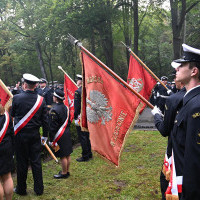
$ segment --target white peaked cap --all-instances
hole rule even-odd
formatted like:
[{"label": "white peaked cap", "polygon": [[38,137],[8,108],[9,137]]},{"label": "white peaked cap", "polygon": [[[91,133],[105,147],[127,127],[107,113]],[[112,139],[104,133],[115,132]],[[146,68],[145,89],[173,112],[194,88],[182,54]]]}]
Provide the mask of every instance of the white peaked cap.
[{"label": "white peaked cap", "polygon": [[36,83],[40,81],[40,79],[35,76],[31,74],[26,73],[24,74],[23,75],[24,81],[29,82],[27,83],[32,83],[32,84]]},{"label": "white peaked cap", "polygon": [[177,68],[182,64],[178,63],[177,63],[173,61],[171,64],[172,67],[176,69]]},{"label": "white peaked cap", "polygon": [[200,50],[192,47],[188,45],[184,44],[182,44],[183,50],[184,52],[188,52],[200,55]]}]

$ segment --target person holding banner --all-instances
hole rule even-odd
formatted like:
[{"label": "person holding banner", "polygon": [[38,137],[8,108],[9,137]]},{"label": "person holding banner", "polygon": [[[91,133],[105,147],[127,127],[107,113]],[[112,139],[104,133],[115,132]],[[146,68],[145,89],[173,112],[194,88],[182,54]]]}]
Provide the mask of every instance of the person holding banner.
[{"label": "person holding banner", "polygon": [[1,98],[0,100],[0,199],[3,199],[4,194],[5,195],[5,199],[8,200],[12,200],[13,192],[13,182],[11,174],[12,169],[13,171],[14,165],[13,157],[14,151],[14,146],[13,141],[14,135],[14,131],[11,117],[10,117],[8,112],[4,109],[1,103]]},{"label": "person holding banner", "polygon": [[[172,179],[172,193],[179,193],[179,199],[184,200],[200,200],[200,181],[199,177],[200,171],[200,110],[200,50],[187,45],[183,43],[183,57],[173,62],[181,64],[176,69],[176,80],[181,82],[185,85],[186,93],[183,98],[183,105],[176,117],[174,125],[172,132],[172,146],[174,157],[176,179]],[[182,180],[180,185],[182,190],[182,194],[174,187],[177,177]]]},{"label": "person holding banner", "polygon": [[69,171],[70,163],[71,160],[70,155],[72,152],[72,144],[70,132],[70,122],[69,109],[68,107],[64,105],[63,100],[65,99],[64,96],[64,92],[57,88],[53,94],[53,100],[56,104],[55,105],[50,111],[49,123],[50,131],[50,137],[51,145],[55,151],[55,155],[61,159],[61,163],[62,169],[58,174],[54,175],[54,178],[59,179],[68,178],[70,175]]},{"label": "person holding banner", "polygon": [[41,158],[41,139],[39,130],[42,125],[43,129],[43,134],[42,141],[44,145],[47,140],[48,136],[48,128],[47,109],[46,104],[44,98],[37,94],[36,90],[35,92],[36,84],[40,81],[37,77],[31,74],[23,74],[24,82],[24,92],[14,96],[12,105],[11,116],[14,117],[15,146],[16,159],[17,163],[17,185],[14,192],[20,195],[27,195],[26,189],[27,187],[26,183],[29,161],[30,160],[33,175],[34,183],[34,190],[37,195],[42,195],[44,190],[42,173]]},{"label": "person holding banner", "polygon": [[81,131],[80,122],[81,104],[82,85],[82,75],[77,74],[77,85],[79,88],[75,91],[74,100],[74,110],[75,108],[74,115],[75,123],[78,135],[79,140],[81,144],[82,150],[82,155],[81,157],[76,159],[76,161],[81,162],[89,161],[93,156],[92,157],[91,146],[89,135],[89,132],[87,132]]},{"label": "person holding banner", "polygon": [[[156,105],[152,111],[151,111],[154,116],[154,122],[156,127],[163,137],[168,137],[168,142],[167,149],[165,154],[165,158],[163,164],[160,176],[160,184],[162,196],[162,200],[165,200],[165,193],[168,187],[171,169],[170,171],[170,161],[172,153],[172,147],[171,132],[173,128],[175,118],[182,105],[182,100],[184,95],[186,91],[183,84],[182,83],[175,80],[177,87],[180,91],[177,93],[173,94],[167,99],[166,100],[164,112],[164,118],[161,113],[161,112],[157,106]],[[172,67],[174,67],[174,63],[172,63]]]}]

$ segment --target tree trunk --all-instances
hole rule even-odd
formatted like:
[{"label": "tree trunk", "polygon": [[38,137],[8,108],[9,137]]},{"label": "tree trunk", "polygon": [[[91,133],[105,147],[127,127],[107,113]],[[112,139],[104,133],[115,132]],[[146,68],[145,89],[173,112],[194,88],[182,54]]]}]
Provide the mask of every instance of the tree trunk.
[{"label": "tree trunk", "polygon": [[46,73],[43,59],[42,54],[40,43],[37,41],[35,43],[36,50],[38,55],[38,59],[40,64],[40,67],[43,78],[45,78],[47,81],[47,77]]},{"label": "tree trunk", "polygon": [[138,54],[138,44],[139,32],[138,17],[138,0],[134,0],[134,52],[137,56]]},{"label": "tree trunk", "polygon": [[171,12],[172,25],[173,39],[173,43],[174,59],[180,58],[181,54],[181,47],[183,40],[183,35],[181,34],[183,29],[183,25],[185,20],[186,10],[186,0],[181,0],[182,8],[181,6],[181,11],[179,11],[178,0],[170,0]]}]

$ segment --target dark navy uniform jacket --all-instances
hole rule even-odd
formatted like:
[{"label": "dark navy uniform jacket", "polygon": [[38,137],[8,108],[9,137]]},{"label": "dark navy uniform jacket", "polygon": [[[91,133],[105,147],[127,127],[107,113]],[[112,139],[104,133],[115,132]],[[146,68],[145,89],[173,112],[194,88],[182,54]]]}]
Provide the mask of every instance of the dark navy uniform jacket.
[{"label": "dark navy uniform jacket", "polygon": [[[68,114],[68,111],[66,106],[62,103],[56,103],[54,107],[51,109],[50,114],[49,120],[50,134],[50,141],[53,141],[56,134],[60,128],[64,123],[67,118]],[[56,156],[60,157],[69,156],[72,152],[72,144],[70,132],[70,116],[69,114],[68,122],[67,126],[63,134],[57,142],[60,148],[60,149],[57,153],[56,151]]]},{"label": "dark navy uniform jacket", "polygon": [[190,91],[183,99],[183,106],[177,116],[175,120],[174,127],[172,133],[172,142],[174,154],[175,163],[176,171],[176,175],[179,176],[183,175],[182,196],[181,200],[200,200],[200,86]]},{"label": "dark navy uniform jacket", "polygon": [[158,130],[161,134],[161,135],[165,137],[168,136],[168,143],[167,154],[169,158],[171,155],[171,139],[170,141],[171,133],[172,129],[173,129],[175,117],[176,117],[177,113],[181,107],[182,105],[182,101],[183,97],[186,92],[186,89],[184,88],[177,93],[171,95],[166,101],[164,114],[164,118],[158,114],[155,115],[154,118],[155,125]]},{"label": "dark navy uniform jacket", "polygon": [[80,87],[75,91],[74,100],[74,119],[77,119],[79,114],[81,113],[81,98],[82,90],[82,86]]},{"label": "dark navy uniform jacket", "polygon": [[[55,136],[57,132],[64,123],[66,119],[68,114],[67,109],[67,107],[63,104],[65,103],[56,103],[54,107],[51,109],[50,114],[50,141],[53,141],[54,137]],[[70,125],[70,115],[69,118],[67,126],[68,128]],[[67,127],[65,131],[69,131]]]},{"label": "dark navy uniform jacket", "polygon": [[[29,112],[36,102],[38,95],[35,91],[32,91],[28,90],[24,92],[14,96],[13,98],[12,109],[11,114],[13,118],[14,116],[14,123],[15,125]],[[47,113],[47,109],[46,104],[44,99],[39,109],[38,110],[32,118],[26,125],[26,126],[22,128],[18,134],[20,134],[20,132],[22,132],[26,133],[26,135],[33,133],[31,132],[39,131],[39,129],[42,125],[43,129],[43,136],[46,137],[48,136],[48,124]]]},{"label": "dark navy uniform jacket", "polygon": [[[156,104],[160,109],[162,112],[162,113],[164,112],[164,108],[166,100],[169,95],[168,96],[167,89],[165,87],[160,84],[159,86],[158,84],[158,91],[157,91],[159,94],[160,95],[157,99]],[[170,89],[172,89],[167,85],[165,86]]]},{"label": "dark navy uniform jacket", "polygon": [[[9,172],[13,169],[13,163],[14,145],[14,130],[12,120],[12,119],[9,115],[10,120],[9,123],[8,128],[3,138],[3,139],[0,144],[0,176]],[[1,131],[5,122],[5,115],[0,115],[0,129]]]},{"label": "dark navy uniform jacket", "polygon": [[52,105],[53,101],[53,98],[51,89],[47,87],[46,87],[43,89],[39,88],[38,90],[38,94],[44,97],[45,101],[46,101],[46,105]]}]

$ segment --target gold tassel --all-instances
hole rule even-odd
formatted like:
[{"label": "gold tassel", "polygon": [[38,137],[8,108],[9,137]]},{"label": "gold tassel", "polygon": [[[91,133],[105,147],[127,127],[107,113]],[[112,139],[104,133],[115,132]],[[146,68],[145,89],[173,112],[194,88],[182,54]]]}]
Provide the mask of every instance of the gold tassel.
[{"label": "gold tassel", "polygon": [[179,200],[179,196],[175,195],[172,195],[172,200]]},{"label": "gold tassel", "polygon": [[60,149],[59,145],[55,146],[52,146],[53,150],[56,152]]},{"label": "gold tassel", "polygon": [[166,200],[172,200],[172,194],[166,194]]},{"label": "gold tassel", "polygon": [[166,200],[179,200],[179,196],[170,194],[166,194]]},{"label": "gold tassel", "polygon": [[167,181],[170,181],[171,171],[172,170],[169,170],[167,171],[165,176]]},{"label": "gold tassel", "polygon": [[162,171],[166,178],[166,171],[164,163],[163,166]]}]

